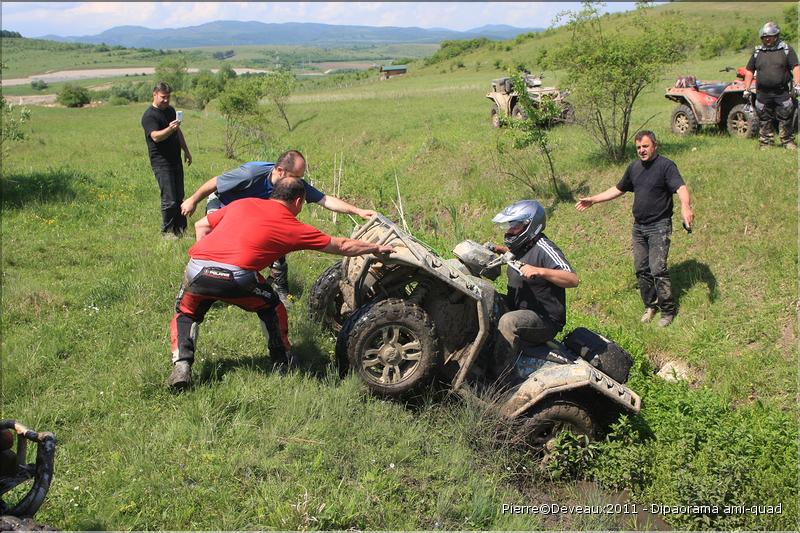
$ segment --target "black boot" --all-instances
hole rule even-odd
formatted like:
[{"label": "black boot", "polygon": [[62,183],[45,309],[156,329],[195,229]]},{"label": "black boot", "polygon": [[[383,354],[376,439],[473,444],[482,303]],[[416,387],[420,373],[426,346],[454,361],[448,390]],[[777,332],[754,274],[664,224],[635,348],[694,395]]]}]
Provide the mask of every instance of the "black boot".
[{"label": "black boot", "polygon": [[288,265],[284,256],[273,263],[271,269],[272,284],[273,288],[278,295],[284,305],[287,309],[291,308],[292,304],[290,300],[288,276]]}]

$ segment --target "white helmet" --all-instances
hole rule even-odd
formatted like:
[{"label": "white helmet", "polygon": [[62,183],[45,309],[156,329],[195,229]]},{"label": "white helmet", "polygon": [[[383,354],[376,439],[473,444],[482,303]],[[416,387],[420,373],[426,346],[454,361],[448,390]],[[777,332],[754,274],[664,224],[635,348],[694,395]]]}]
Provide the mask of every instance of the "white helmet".
[{"label": "white helmet", "polygon": [[776,23],[770,21],[764,24],[759,32],[759,37],[762,38],[766,36],[779,36],[780,30]]},{"label": "white helmet", "polygon": [[532,200],[521,200],[505,208],[491,220],[497,224],[508,224],[508,228],[524,224],[524,229],[520,232],[512,235],[507,232],[504,238],[504,243],[516,257],[525,252],[525,247],[544,231],[546,224],[546,213],[544,208],[539,202]]}]

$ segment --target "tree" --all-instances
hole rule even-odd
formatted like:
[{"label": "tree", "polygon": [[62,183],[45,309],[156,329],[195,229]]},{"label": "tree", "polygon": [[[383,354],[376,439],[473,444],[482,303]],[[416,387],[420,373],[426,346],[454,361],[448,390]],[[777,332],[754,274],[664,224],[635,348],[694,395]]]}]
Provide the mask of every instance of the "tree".
[{"label": "tree", "polygon": [[626,146],[631,136],[631,118],[636,100],[644,89],[662,75],[665,67],[685,57],[685,35],[683,25],[674,19],[648,16],[649,7],[644,3],[638,4],[632,22],[609,32],[603,26],[597,3],[585,2],[581,11],[565,13],[569,20],[567,27],[571,34],[570,42],[556,50],[554,62],[566,71],[566,84],[571,90],[573,102],[587,119],[585,125],[609,157],[616,162],[624,159]]},{"label": "tree", "polygon": [[290,71],[282,70],[266,75],[263,79],[262,86],[264,95],[273,103],[286,124],[290,132],[292,128],[286,112],[286,108],[289,98],[296,87],[296,81],[294,76]]},{"label": "tree", "polygon": [[[7,101],[0,95],[0,158],[6,160],[9,155],[10,147],[10,143],[21,141],[25,139],[25,135],[23,131],[23,126],[30,118],[30,111],[28,108],[15,106]],[[5,64],[0,63],[0,73],[6,67]]]},{"label": "tree", "polygon": [[186,57],[182,54],[176,54],[165,58],[159,63],[155,69],[155,76],[157,81],[162,81],[167,83],[171,86],[173,90],[183,90],[188,70],[188,65]]},{"label": "tree", "polygon": [[265,121],[258,102],[262,94],[262,88],[259,80],[251,78],[239,78],[228,83],[224,91],[219,98],[219,109],[226,121],[225,136],[225,153],[226,157],[233,159],[237,148],[251,145],[259,141],[263,143],[266,137],[263,125]]},{"label": "tree", "polygon": [[[539,102],[535,102],[527,90],[527,85],[521,72],[517,72],[510,75],[514,91],[517,95],[517,105],[523,109],[522,117],[501,117],[501,123],[506,127],[505,131],[514,150],[524,150],[531,146],[535,147],[542,159],[546,161],[549,175],[552,185],[552,191],[555,197],[560,197],[560,193],[554,165],[549,137],[549,128],[560,118],[562,110],[551,98],[543,97]],[[515,156],[510,156],[506,145],[501,142],[497,146],[499,154],[503,160],[517,166],[514,170],[504,172],[513,178],[528,186],[534,194],[539,194],[540,190],[535,170],[530,169],[531,161]]]},{"label": "tree", "polygon": [[209,70],[205,69],[200,71],[197,75],[193,77],[191,81],[193,94],[194,94],[198,109],[203,109],[209,101],[217,97],[222,90],[224,86],[220,84],[219,78]]},{"label": "tree", "polygon": [[81,107],[91,102],[91,96],[89,92],[86,88],[70,84],[65,84],[57,96],[57,102],[67,107]]}]

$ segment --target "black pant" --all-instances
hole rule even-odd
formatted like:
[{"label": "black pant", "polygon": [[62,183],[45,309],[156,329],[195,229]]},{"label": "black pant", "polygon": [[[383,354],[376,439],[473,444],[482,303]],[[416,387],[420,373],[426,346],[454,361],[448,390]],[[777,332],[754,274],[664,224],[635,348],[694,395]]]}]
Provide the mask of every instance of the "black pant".
[{"label": "black pant", "polygon": [[187,226],[187,218],[180,213],[180,206],[184,199],[184,176],[182,164],[177,165],[152,167],[160,189],[161,197],[161,212],[162,218],[161,233],[173,233],[179,235],[184,232]]},{"label": "black pant", "polygon": [[777,120],[779,128],[779,132],[781,144],[784,145],[792,141],[793,127],[791,123],[792,115],[794,108],[794,102],[788,92],[774,94],[758,92],[755,104],[755,108],[759,121],[759,136],[760,144],[767,145],[772,144],[773,136],[773,123]]},{"label": "black pant", "polygon": [[635,270],[642,300],[647,308],[660,308],[662,316],[671,316],[675,314],[675,305],[671,288],[671,282],[667,267],[667,261],[671,239],[672,229],[671,219],[666,219],[650,224],[633,224],[632,239]]}]

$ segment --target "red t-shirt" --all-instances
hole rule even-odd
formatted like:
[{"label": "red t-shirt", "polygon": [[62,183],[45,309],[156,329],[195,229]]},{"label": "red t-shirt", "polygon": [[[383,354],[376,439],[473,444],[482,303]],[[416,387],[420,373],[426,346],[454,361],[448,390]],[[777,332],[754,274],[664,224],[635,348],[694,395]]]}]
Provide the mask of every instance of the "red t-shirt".
[{"label": "red t-shirt", "polygon": [[188,252],[189,256],[195,259],[209,260],[234,265],[243,269],[259,271],[269,266],[277,259],[292,251],[307,249],[322,249],[330,243],[331,237],[311,226],[298,221],[285,205],[275,200],[252,198],[238,200],[219,210],[213,212],[207,216],[212,231],[191,247]]}]

